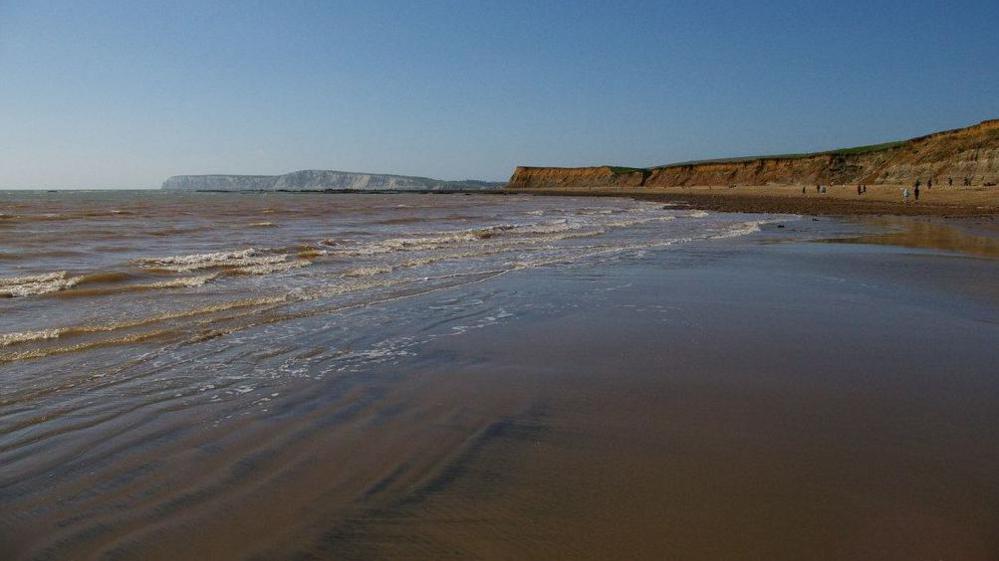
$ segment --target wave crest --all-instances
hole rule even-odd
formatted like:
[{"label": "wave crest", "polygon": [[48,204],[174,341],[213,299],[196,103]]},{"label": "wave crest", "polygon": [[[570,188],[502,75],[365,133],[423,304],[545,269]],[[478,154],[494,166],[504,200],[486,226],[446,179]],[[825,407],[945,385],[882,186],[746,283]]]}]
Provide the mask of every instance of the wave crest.
[{"label": "wave crest", "polygon": [[67,289],[77,285],[83,277],[71,276],[65,271],[57,271],[57,272],[0,278],[0,297],[19,297],[45,294]]}]

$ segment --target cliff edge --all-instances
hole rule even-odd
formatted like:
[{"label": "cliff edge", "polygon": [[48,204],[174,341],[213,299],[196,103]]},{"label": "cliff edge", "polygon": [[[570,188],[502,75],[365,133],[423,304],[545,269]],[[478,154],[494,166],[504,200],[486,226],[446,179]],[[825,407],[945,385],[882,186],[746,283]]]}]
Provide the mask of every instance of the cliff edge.
[{"label": "cliff edge", "polygon": [[568,190],[624,190],[713,185],[742,185],[747,186],[837,184],[909,184],[920,178],[924,182],[931,179],[940,184],[987,186],[999,184],[999,120],[988,120],[969,127],[939,132],[905,141],[816,153],[737,158],[678,163],[649,168],[631,168],[608,166],[571,168],[518,166],[507,185],[507,189]]}]

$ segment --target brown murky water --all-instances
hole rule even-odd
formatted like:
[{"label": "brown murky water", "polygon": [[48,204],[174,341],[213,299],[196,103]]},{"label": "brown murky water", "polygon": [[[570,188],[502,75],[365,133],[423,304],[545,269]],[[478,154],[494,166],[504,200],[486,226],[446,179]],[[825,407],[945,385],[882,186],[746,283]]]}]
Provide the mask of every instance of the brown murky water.
[{"label": "brown murky water", "polygon": [[[476,196],[101,194],[9,194],[0,213],[0,346],[0,557],[14,559],[453,559],[649,558],[994,559],[999,551],[999,453],[994,445],[999,418],[999,384],[994,376],[999,318],[994,259],[946,248],[807,243],[809,239],[854,237],[859,226],[833,221],[693,212],[621,200]],[[866,237],[905,232],[907,223],[863,225]]]}]

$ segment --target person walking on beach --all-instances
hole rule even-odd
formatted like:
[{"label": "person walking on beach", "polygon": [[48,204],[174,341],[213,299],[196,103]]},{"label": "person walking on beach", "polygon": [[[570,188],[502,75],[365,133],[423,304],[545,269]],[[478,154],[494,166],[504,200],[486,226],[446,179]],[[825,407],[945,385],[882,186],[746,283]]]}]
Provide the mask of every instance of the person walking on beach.
[{"label": "person walking on beach", "polygon": [[806,194],[806,190],[805,186],[802,186],[802,193],[803,195]]},{"label": "person walking on beach", "polygon": [[916,185],[913,192],[914,196],[914,200],[917,201],[919,200],[919,196],[920,192],[919,182],[917,181]]}]

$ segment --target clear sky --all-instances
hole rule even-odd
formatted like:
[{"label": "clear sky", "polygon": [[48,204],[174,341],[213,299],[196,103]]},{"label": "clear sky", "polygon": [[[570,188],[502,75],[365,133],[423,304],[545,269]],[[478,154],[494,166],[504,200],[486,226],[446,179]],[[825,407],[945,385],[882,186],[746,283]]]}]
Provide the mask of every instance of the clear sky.
[{"label": "clear sky", "polygon": [[698,158],[817,150],[903,138],[999,117],[999,1],[982,1],[603,1],[271,1],[160,1],[0,0],[0,187],[156,187],[169,175],[191,173],[273,174],[302,169],[332,169],[423,175],[447,179],[507,179],[515,165],[651,165]]}]

